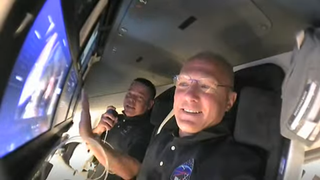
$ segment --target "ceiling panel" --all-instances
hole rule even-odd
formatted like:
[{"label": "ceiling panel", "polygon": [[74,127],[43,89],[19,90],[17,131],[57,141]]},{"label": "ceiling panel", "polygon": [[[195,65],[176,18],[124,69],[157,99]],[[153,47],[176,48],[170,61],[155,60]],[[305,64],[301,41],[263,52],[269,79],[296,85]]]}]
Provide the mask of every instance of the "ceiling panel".
[{"label": "ceiling panel", "polygon": [[[138,0],[124,0],[123,6],[118,15],[106,46],[101,62],[94,65],[88,77],[86,84],[90,96],[95,96],[125,91],[132,79],[139,77],[147,77],[157,85],[172,83],[172,76],[178,73],[184,60],[199,51],[210,50],[221,54],[227,58],[233,66],[271,56],[291,50],[294,43],[295,32],[310,25],[310,16],[300,15],[304,10],[298,11],[290,5],[286,6],[289,2],[285,0],[277,1],[258,0],[254,1],[248,0],[203,0],[199,1],[189,0],[148,0],[145,5]],[[180,29],[181,25],[186,27]],[[109,83],[103,85],[104,81]],[[187,24],[189,19],[191,23]]]}]

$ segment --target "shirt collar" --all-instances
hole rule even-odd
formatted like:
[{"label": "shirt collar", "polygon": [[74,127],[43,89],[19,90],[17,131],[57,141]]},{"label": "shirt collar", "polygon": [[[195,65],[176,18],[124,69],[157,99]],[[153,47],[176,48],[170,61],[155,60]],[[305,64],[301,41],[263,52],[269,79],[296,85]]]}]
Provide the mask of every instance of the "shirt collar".
[{"label": "shirt collar", "polygon": [[174,136],[175,141],[178,141],[182,143],[187,143],[198,142],[207,140],[212,139],[219,138],[231,135],[231,131],[226,121],[221,121],[220,123],[212,127],[210,127],[199,132],[193,135],[184,137],[179,137],[179,129],[177,128],[173,131],[172,135]]},{"label": "shirt collar", "polygon": [[128,117],[126,116],[124,111],[122,111],[123,115],[123,117],[126,121],[135,122],[139,122],[144,121],[142,122],[149,121],[150,121],[150,110],[148,110],[148,111],[141,115],[130,117]]}]

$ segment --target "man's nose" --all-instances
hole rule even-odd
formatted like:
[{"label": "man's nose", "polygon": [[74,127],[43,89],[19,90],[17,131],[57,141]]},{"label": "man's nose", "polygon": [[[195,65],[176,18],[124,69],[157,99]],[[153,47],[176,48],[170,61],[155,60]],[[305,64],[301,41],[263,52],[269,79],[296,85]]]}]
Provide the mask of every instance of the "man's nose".
[{"label": "man's nose", "polygon": [[192,84],[187,90],[185,94],[187,100],[191,102],[197,102],[199,99],[200,90],[199,89],[197,83],[192,83]]},{"label": "man's nose", "polygon": [[136,96],[132,96],[128,98],[129,102],[134,103],[136,102]]}]

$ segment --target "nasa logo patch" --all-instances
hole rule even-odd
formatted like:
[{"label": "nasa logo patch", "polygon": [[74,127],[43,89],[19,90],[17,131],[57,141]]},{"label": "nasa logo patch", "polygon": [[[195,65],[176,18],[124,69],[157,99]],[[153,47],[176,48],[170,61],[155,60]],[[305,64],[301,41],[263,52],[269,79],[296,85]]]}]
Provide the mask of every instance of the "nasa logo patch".
[{"label": "nasa logo patch", "polygon": [[192,159],[194,158],[190,159],[186,162],[177,167],[173,172],[170,178],[170,180],[189,180],[191,176],[193,170],[194,164],[194,159]]}]

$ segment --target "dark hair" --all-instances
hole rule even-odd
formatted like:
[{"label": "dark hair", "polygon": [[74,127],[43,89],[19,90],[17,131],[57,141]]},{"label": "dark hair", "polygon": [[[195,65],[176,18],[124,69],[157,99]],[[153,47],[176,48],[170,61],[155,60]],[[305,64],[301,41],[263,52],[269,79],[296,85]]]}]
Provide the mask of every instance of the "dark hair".
[{"label": "dark hair", "polygon": [[150,94],[150,98],[153,99],[155,98],[156,93],[156,89],[153,83],[147,79],[143,78],[137,78],[133,81],[136,82],[138,82],[146,86],[149,90]]},{"label": "dark hair", "polygon": [[188,61],[198,60],[196,59],[202,60],[211,61],[215,63],[218,63],[222,69],[226,74],[227,75],[232,87],[234,83],[234,74],[232,65],[222,56],[218,54],[208,51],[204,51],[195,55],[188,59]]}]

